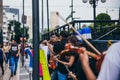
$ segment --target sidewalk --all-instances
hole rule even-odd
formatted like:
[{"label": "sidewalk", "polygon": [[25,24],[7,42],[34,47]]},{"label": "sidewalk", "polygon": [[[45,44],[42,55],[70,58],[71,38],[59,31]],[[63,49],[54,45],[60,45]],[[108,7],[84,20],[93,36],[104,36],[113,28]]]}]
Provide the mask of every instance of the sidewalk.
[{"label": "sidewalk", "polygon": [[24,61],[24,65],[23,68],[21,63],[20,62],[19,68],[20,72],[19,73],[19,80],[32,80],[32,70],[33,69],[29,68],[29,60],[30,60],[28,56],[28,59],[24,59],[25,63]]},{"label": "sidewalk", "polygon": [[2,77],[1,70],[0,71],[0,80],[19,80],[19,69],[17,72],[15,76],[11,77],[11,70],[9,68],[8,64],[5,64],[4,62],[4,75]]},{"label": "sidewalk", "polygon": [[4,74],[2,77],[2,72],[0,68],[0,80],[32,80],[32,70],[33,69],[29,68],[29,56],[28,59],[23,60],[25,61],[24,65],[25,64],[22,68],[22,66],[20,58],[19,57],[18,68],[16,75],[12,77],[11,76],[11,72],[7,63],[6,65],[4,62]]}]

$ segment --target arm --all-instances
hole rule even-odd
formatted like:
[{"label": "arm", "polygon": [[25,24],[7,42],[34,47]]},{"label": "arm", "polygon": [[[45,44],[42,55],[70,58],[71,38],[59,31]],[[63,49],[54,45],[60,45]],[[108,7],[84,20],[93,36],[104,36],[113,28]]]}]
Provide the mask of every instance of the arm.
[{"label": "arm", "polygon": [[5,53],[4,48],[0,49],[3,51],[3,55],[6,61],[6,57]]},{"label": "arm", "polygon": [[18,57],[20,53],[20,46],[18,44],[18,51],[16,55],[16,57]]},{"label": "arm", "polygon": [[75,57],[73,56],[71,56],[69,62],[65,62],[60,60],[56,58],[56,62],[57,61],[60,63],[68,66],[71,67],[74,61]]},{"label": "arm", "polygon": [[88,80],[96,80],[96,77],[92,71],[89,65],[88,55],[85,53],[79,55],[82,65],[84,72],[85,73]]}]

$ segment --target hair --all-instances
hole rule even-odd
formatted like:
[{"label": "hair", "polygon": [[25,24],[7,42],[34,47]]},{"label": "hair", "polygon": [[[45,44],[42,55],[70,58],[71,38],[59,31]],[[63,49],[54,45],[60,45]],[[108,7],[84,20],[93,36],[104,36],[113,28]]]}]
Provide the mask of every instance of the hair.
[{"label": "hair", "polygon": [[55,35],[58,37],[61,36],[56,32],[54,32],[50,34],[50,36]]},{"label": "hair", "polygon": [[16,39],[12,38],[11,41],[13,40],[16,41]]},{"label": "hair", "polygon": [[67,42],[70,41],[70,43],[71,43],[75,46],[80,46],[81,45],[80,42],[76,36],[72,35],[67,38]]},{"label": "hair", "polygon": [[60,34],[61,37],[62,35],[62,38],[67,38],[69,35],[68,31],[61,31]]}]

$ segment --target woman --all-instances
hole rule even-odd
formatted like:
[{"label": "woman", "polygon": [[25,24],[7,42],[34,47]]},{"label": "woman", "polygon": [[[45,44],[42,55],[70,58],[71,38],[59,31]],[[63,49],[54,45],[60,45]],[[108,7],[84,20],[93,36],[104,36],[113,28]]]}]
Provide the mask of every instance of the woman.
[{"label": "woman", "polygon": [[7,42],[3,43],[3,52],[5,55],[5,57],[6,61],[5,59],[6,65],[8,63],[9,55],[9,47],[7,43],[5,43]]},{"label": "woman", "polygon": [[[58,58],[56,58],[56,61],[58,61],[58,69],[57,67],[58,71],[58,80],[68,80],[68,71],[65,66],[67,66],[71,72],[72,71],[74,74],[76,72],[75,68],[77,60],[78,60],[78,54],[74,51],[68,51],[70,52],[63,53],[58,60]],[[69,36],[67,39],[67,42],[72,44],[74,46],[79,46],[79,42],[77,38],[76,37],[72,35],[73,36]]]}]

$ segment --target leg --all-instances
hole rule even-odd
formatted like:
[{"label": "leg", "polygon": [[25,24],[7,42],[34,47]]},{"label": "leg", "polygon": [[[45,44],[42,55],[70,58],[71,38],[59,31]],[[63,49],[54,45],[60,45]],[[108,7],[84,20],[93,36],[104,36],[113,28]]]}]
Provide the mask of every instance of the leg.
[{"label": "leg", "polygon": [[58,80],[58,73],[57,72],[58,70],[57,69],[55,70],[51,73],[51,80]]},{"label": "leg", "polygon": [[11,70],[11,76],[13,76],[14,70],[15,58],[13,57],[10,58]]},{"label": "leg", "polygon": [[8,63],[9,53],[8,52],[4,53],[6,54],[6,65]]},{"label": "leg", "polygon": [[0,60],[0,64],[2,71],[2,75],[4,75],[4,71],[3,64],[3,60],[4,59]]},{"label": "leg", "polygon": [[63,74],[58,71],[58,80],[67,80],[67,74]]},{"label": "leg", "polygon": [[17,67],[18,67],[18,63],[19,57],[18,57],[16,58],[15,59],[15,68],[14,75],[16,75]]}]

